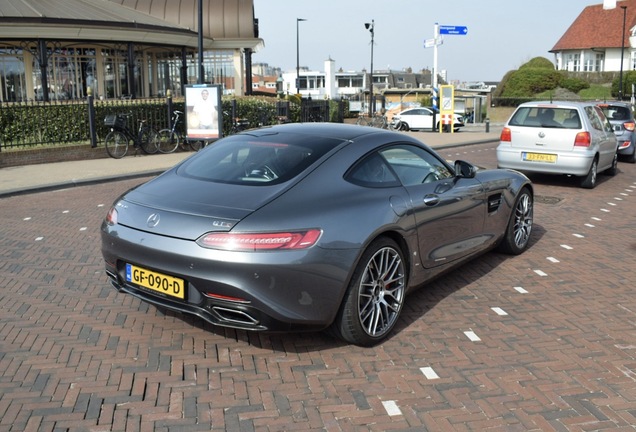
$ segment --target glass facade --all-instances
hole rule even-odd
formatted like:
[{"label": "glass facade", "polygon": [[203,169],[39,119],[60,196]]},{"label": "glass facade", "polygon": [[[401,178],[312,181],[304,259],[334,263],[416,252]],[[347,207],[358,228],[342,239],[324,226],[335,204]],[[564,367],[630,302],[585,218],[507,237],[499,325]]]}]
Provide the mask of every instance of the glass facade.
[{"label": "glass facade", "polygon": [[[46,80],[42,79],[41,57],[36,44],[24,44],[20,47],[0,45],[0,102],[18,102],[32,100],[44,100],[45,91],[49,100],[74,100],[86,98],[89,86],[93,95],[101,99],[165,96],[168,90],[176,97],[182,96],[182,84],[192,84],[198,81],[197,55],[193,50],[186,52],[184,69],[181,49],[177,51],[171,48],[145,47],[140,45],[114,44],[110,47],[74,44],[64,47],[57,43],[48,43],[46,50]],[[222,84],[225,95],[234,93],[237,73],[234,60],[238,50],[228,49],[211,51],[204,53],[204,82]],[[182,70],[185,70],[185,82],[182,83]],[[128,60],[132,52],[132,61]]]}]

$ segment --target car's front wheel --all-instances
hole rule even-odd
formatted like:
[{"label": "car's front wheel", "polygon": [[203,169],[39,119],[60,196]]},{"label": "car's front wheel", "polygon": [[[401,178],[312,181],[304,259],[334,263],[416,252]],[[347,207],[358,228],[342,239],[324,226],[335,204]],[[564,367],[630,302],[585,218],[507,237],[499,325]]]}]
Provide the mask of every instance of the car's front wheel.
[{"label": "car's front wheel", "polygon": [[372,346],[382,341],[391,332],[397,321],[403,306],[406,291],[407,279],[405,263],[402,252],[399,247],[393,240],[386,238],[379,238],[372,243],[364,253],[355,271],[339,313],[333,326],[335,334],[347,342],[362,346]]},{"label": "car's front wheel", "polygon": [[530,190],[525,186],[519,194],[515,202],[515,206],[512,210],[505,234],[498,248],[502,252],[517,255],[521,253],[527,248],[532,230],[533,220],[533,196]]}]

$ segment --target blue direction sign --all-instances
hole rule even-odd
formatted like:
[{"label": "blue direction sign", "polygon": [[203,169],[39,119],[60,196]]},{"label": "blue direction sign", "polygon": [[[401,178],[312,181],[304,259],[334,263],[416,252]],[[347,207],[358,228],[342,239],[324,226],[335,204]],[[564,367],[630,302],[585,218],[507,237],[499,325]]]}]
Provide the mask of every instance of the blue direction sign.
[{"label": "blue direction sign", "polygon": [[446,26],[440,25],[439,28],[439,34],[444,35],[466,35],[468,32],[468,28],[465,26]]}]

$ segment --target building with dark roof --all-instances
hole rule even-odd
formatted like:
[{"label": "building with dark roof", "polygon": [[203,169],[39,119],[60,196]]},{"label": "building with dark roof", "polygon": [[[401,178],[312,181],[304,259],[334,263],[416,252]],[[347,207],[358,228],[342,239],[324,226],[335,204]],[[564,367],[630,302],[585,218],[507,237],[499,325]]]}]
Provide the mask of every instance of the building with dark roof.
[{"label": "building with dark roof", "polygon": [[[623,61],[623,70],[636,70],[636,55],[634,51],[636,44],[636,0],[617,1],[615,8],[605,9],[603,4],[591,5],[584,9],[550,51],[555,55],[556,69],[577,72],[616,72],[621,70],[621,57]],[[623,34],[623,25],[625,21],[625,31]]]},{"label": "building with dark roof", "polygon": [[[85,98],[89,90],[98,98],[145,97],[164,95],[169,89],[175,97],[182,94],[184,85],[198,82],[198,0],[1,0],[0,5],[0,102],[13,101]],[[263,42],[258,36],[258,26],[252,0],[202,0],[203,16],[202,35],[204,82],[222,84],[225,93],[241,95],[246,92],[246,83],[250,83],[251,54],[262,47]]]}]

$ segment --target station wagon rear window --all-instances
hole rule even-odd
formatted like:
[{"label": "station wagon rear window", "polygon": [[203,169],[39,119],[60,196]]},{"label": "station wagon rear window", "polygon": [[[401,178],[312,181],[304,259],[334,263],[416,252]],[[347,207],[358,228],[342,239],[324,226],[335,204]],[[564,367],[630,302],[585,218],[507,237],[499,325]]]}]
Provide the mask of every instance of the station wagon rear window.
[{"label": "station wagon rear window", "polygon": [[570,108],[562,108],[550,106],[533,106],[531,107],[520,107],[514,114],[510,120],[509,125],[516,126],[534,127],[541,128],[555,128],[580,129],[582,124],[577,110]]}]

